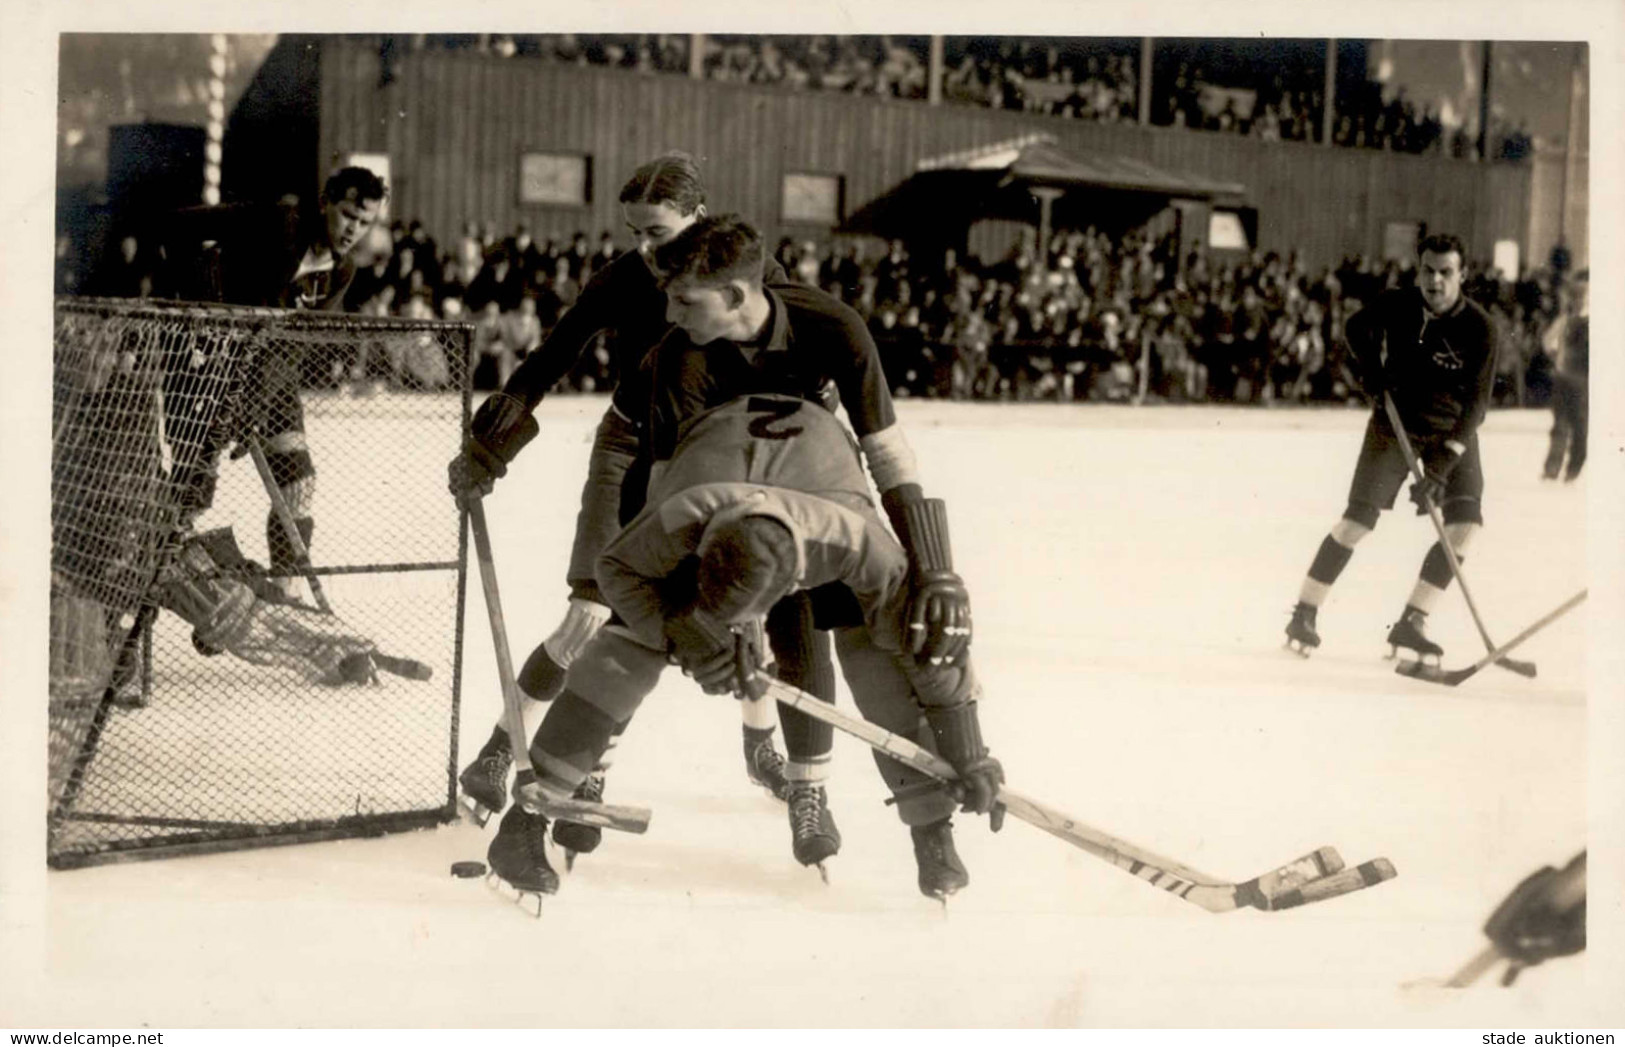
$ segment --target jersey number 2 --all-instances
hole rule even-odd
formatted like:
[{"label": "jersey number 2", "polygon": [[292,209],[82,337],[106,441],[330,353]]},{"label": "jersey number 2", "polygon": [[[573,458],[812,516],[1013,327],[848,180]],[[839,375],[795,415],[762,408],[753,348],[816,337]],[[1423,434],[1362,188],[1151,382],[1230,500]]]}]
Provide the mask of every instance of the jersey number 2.
[{"label": "jersey number 2", "polygon": [[788,401],[753,397],[748,401],[747,410],[751,413],[761,416],[753,419],[747,430],[754,437],[771,440],[786,440],[805,432],[803,427],[793,425],[783,429],[775,430],[769,427],[775,422],[785,419],[800,409],[800,404]]}]

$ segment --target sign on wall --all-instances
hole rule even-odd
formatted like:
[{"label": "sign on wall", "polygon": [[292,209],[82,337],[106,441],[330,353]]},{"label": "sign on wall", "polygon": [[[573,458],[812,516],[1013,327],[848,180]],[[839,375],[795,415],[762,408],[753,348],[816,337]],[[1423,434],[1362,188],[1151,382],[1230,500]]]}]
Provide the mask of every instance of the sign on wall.
[{"label": "sign on wall", "polygon": [[585,206],[591,203],[591,157],[585,155],[535,152],[523,154],[520,159],[519,200],[520,204],[562,206]]}]

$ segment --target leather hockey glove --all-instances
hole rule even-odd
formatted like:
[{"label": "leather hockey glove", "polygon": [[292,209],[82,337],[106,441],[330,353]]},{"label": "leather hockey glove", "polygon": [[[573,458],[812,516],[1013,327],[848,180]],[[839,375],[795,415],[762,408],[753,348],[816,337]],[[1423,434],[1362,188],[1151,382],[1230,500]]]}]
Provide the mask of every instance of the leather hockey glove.
[{"label": "leather hockey glove", "polygon": [[474,415],[471,425],[471,435],[460,454],[448,465],[448,488],[460,504],[473,497],[482,497],[491,493],[496,479],[505,475],[508,467],[522,448],[538,435],[539,427],[522,399],[499,391],[490,396]]},{"label": "leather hockey glove", "polygon": [[925,708],[924,715],[936,742],[939,754],[953,765],[959,776],[958,797],[965,812],[989,814],[991,831],[997,832],[1002,827],[1005,809],[998,801],[998,791],[1005,779],[1001,763],[991,756],[982,739],[976,701],[970,701],[954,706]]},{"label": "leather hockey glove", "polygon": [[1416,506],[1417,515],[1428,515],[1428,505],[1440,506],[1445,495],[1449,477],[1460,460],[1461,454],[1450,443],[1442,441],[1424,451],[1420,461],[1424,477],[1413,482],[1408,496]]},{"label": "leather hockey glove", "polygon": [[970,598],[962,578],[953,569],[945,502],[940,499],[901,496],[896,503],[888,499],[889,516],[908,555],[911,569],[905,643],[908,653],[921,663],[949,666],[963,661],[972,636]]},{"label": "leather hockey glove", "polygon": [[668,619],[663,626],[670,660],[698,682],[705,694],[733,694],[737,680],[735,636],[730,630],[712,623],[697,613],[689,612]]},{"label": "leather hockey glove", "polygon": [[1483,931],[1511,963],[1502,984],[1509,985],[1525,967],[1535,966],[1550,958],[1578,953],[1586,948],[1585,852],[1582,852],[1562,870],[1547,866],[1526,877],[1498,907],[1486,923]]}]

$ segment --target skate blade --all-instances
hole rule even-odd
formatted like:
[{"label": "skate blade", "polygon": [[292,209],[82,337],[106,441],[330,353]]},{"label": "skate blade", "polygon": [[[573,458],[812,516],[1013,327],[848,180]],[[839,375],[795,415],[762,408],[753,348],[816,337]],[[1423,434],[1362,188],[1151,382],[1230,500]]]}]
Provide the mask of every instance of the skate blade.
[{"label": "skate blade", "polygon": [[1345,868],[1335,873],[1305,882],[1298,887],[1284,891],[1270,898],[1270,911],[1279,911],[1334,898],[1380,884],[1397,876],[1397,870],[1387,858],[1377,858],[1351,868]]},{"label": "skate blade", "polygon": [[819,861],[815,866],[819,876],[825,886],[831,885],[830,875],[825,862]]},{"label": "skate blade", "polygon": [[492,871],[485,878],[486,886],[496,894],[538,919],[542,917],[543,897],[542,892],[519,889]]},{"label": "skate blade", "polygon": [[458,804],[462,818],[480,828],[484,828],[495,812],[478,801],[463,794],[459,794]]},{"label": "skate blade", "polygon": [[1307,659],[1311,656],[1313,649],[1302,642],[1297,640],[1288,639],[1284,645],[1285,649],[1292,652],[1302,658]]},{"label": "skate blade", "polygon": [[1402,661],[1395,665],[1395,672],[1400,675],[1432,683],[1454,685],[1455,681],[1451,679],[1451,674],[1443,670],[1442,666],[1429,664],[1419,661]]},{"label": "skate blade", "polygon": [[572,850],[566,849],[564,852],[564,858],[565,870],[567,873],[572,872],[577,856],[577,852]]}]

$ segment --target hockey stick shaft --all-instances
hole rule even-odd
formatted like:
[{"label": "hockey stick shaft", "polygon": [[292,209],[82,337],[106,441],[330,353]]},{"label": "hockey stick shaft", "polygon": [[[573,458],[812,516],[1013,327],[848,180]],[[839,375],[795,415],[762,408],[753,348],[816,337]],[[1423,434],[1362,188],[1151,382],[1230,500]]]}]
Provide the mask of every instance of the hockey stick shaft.
[{"label": "hockey stick shaft", "polygon": [[[1472,596],[1459,559],[1449,539],[1441,513],[1431,499],[1424,496],[1421,500],[1436,532],[1440,546],[1444,552],[1486,650],[1494,651],[1497,646],[1490,636]],[[1384,391],[1383,398],[1385,411],[1397,438],[1401,451],[1414,480],[1420,483],[1424,478],[1425,474],[1410,442],[1391,393]]]},{"label": "hockey stick shaft", "polygon": [[490,624],[504,706],[505,722],[516,770],[531,771],[527,737],[505,624],[487,522],[481,497],[470,497],[467,503],[468,517],[475,544],[477,561]]},{"label": "hockey stick shaft", "polygon": [[[1006,786],[999,787],[998,799],[1010,814],[1142,878],[1179,894],[1179,887],[1216,887],[1231,889],[1235,885],[1095,829],[1058,810],[1019,793]],[[955,782],[959,777],[949,762],[908,739],[869,722],[843,713],[839,709],[780,681],[760,675],[757,679],[766,686],[766,695],[853,736],[914,769],[945,782]]]},{"label": "hockey stick shaft", "polygon": [[257,433],[249,432],[243,438],[270,500],[273,512],[294,555],[296,566],[310,587],[315,602],[324,613],[333,613],[319,579],[311,569],[310,555],[299,532],[296,520],[271,470],[261,441]]}]

